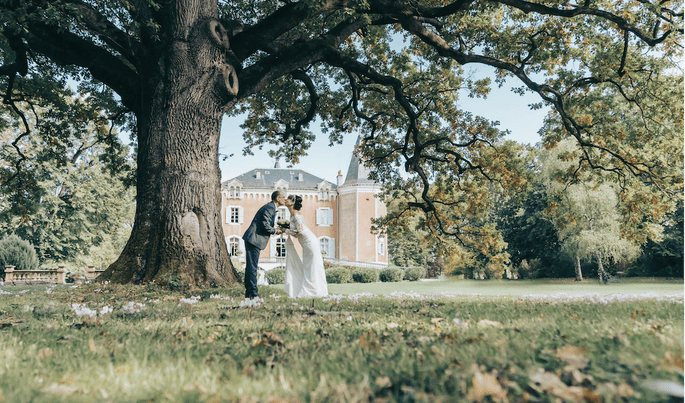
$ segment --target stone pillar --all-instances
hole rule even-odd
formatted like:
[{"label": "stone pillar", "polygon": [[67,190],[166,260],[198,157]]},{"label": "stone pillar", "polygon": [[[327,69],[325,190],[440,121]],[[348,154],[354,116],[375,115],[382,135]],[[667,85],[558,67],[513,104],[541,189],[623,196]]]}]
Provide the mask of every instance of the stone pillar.
[{"label": "stone pillar", "polygon": [[66,273],[65,266],[62,265],[57,267],[59,268],[56,270],[57,274],[57,279],[56,283],[59,284],[65,284],[66,282],[66,277],[65,279]]},{"label": "stone pillar", "polygon": [[5,268],[4,273],[5,271],[5,281],[6,283],[11,282],[13,282],[14,278],[14,272],[15,266],[9,266],[8,264]]}]

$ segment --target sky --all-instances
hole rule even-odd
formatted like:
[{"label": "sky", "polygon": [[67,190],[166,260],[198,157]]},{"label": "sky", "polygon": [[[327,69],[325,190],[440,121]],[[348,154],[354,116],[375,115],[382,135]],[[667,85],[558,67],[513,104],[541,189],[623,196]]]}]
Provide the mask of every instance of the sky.
[{"label": "sky", "polygon": [[[461,108],[491,120],[499,121],[501,130],[509,129],[510,133],[507,138],[521,143],[534,144],[540,140],[538,133],[550,108],[531,111],[528,105],[540,101],[539,97],[533,94],[519,95],[511,91],[511,87],[519,84],[510,79],[502,88],[494,87],[486,100],[469,98],[465,95],[460,96],[459,104]],[[316,135],[316,139],[306,155],[293,168],[302,170],[336,184],[336,177],[339,171],[345,176],[350,162],[357,136],[353,133],[345,136],[343,144],[329,147],[328,136],[320,133],[317,125],[314,121],[309,127]],[[222,182],[230,179],[256,168],[273,168],[276,161],[268,156],[269,145],[265,145],[263,149],[253,148],[254,156],[242,156],[242,150],[245,146],[240,126],[243,117],[225,117],[222,126],[219,153],[227,155],[234,154],[225,161],[220,157],[220,166],[222,174]],[[479,70],[473,74],[487,74],[487,71]],[[281,167],[286,168],[285,162],[281,160]]]}]

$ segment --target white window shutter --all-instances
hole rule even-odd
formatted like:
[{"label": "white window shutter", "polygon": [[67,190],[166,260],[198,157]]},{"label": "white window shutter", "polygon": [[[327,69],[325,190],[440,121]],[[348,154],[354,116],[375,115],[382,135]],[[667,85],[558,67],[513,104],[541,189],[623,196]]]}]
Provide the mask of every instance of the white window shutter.
[{"label": "white window shutter", "polygon": [[316,224],[320,226],[321,224],[322,226],[321,222],[322,214],[321,209],[317,209],[316,212]]},{"label": "white window shutter", "polygon": [[330,238],[329,241],[329,252],[327,253],[328,257],[334,259],[336,258],[335,253],[335,238]]},{"label": "white window shutter", "polygon": [[333,223],[333,209],[328,209],[328,220],[327,224],[330,225],[334,224]]},{"label": "white window shutter", "polygon": [[230,211],[231,213],[231,209],[229,205],[225,210],[225,221],[226,223],[230,223],[231,216]]},{"label": "white window shutter", "polygon": [[241,224],[243,224],[244,220],[244,211],[243,207],[238,207],[239,215],[238,223]]},{"label": "white window shutter", "polygon": [[245,243],[243,239],[241,238],[239,238],[239,248],[243,253],[244,255],[245,251]]}]

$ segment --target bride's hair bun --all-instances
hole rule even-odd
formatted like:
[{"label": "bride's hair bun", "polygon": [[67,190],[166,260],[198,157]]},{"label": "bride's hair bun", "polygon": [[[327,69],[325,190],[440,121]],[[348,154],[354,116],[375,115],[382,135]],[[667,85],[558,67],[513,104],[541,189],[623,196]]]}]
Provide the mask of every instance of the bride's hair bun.
[{"label": "bride's hair bun", "polygon": [[295,202],[293,208],[297,211],[301,210],[302,206],[302,197],[297,195],[291,195],[287,198]]}]

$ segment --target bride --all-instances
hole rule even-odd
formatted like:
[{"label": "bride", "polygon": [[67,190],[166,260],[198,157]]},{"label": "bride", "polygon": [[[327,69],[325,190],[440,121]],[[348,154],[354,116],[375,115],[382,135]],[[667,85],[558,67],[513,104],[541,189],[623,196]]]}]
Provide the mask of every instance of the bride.
[{"label": "bride", "polygon": [[[302,197],[290,194],[285,203],[290,212],[290,228],[284,232],[289,236],[286,242],[286,261],[285,290],[291,298],[310,298],[327,296],[328,292],[322,256],[319,241],[312,231],[308,228],[300,211],[302,207]],[[303,250],[302,259],[298,254],[291,236],[297,238]]]}]

